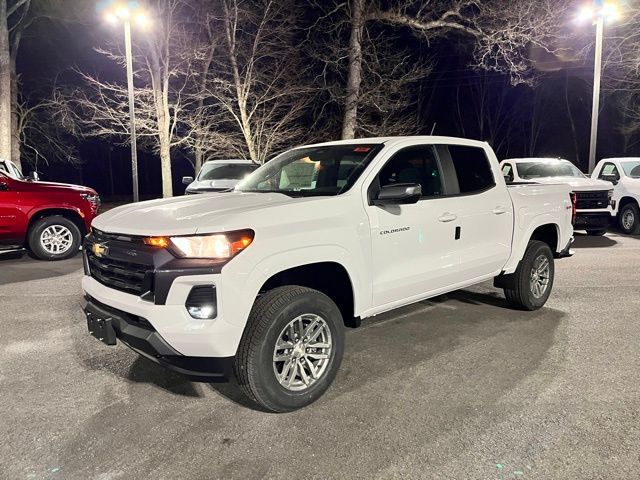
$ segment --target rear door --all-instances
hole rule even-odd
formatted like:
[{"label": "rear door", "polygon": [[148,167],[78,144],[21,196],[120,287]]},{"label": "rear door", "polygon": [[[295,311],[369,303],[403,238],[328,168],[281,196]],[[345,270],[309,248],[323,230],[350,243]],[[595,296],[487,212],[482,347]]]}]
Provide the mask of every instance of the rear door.
[{"label": "rear door", "polygon": [[370,223],[373,265],[373,304],[377,307],[393,304],[401,304],[408,299],[444,288],[459,281],[459,256],[456,239],[456,220],[461,213],[456,210],[457,199],[446,196],[442,170],[438,162],[434,145],[412,145],[400,149],[389,158],[377,172],[372,182],[368,184],[368,197],[372,199],[381,186],[397,183],[418,183],[422,186],[423,198],[415,204],[377,206],[370,203],[366,208]]},{"label": "rear door", "polygon": [[451,192],[450,207],[458,216],[456,223],[459,229],[458,249],[460,257],[460,272],[465,281],[493,274],[500,271],[510,257],[513,226],[513,211],[512,202],[496,159],[492,163],[485,149],[477,146],[451,145],[438,145],[437,150]]}]

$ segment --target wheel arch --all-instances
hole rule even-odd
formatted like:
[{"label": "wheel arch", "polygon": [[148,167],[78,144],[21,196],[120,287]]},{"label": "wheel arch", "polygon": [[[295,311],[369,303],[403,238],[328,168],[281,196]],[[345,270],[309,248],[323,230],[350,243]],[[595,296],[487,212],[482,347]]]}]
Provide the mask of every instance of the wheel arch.
[{"label": "wheel arch", "polygon": [[78,228],[82,236],[86,235],[88,232],[83,218],[79,212],[74,209],[68,208],[44,208],[30,213],[30,215],[27,230],[27,235],[35,223],[39,220],[46,217],[59,215],[73,222]]},{"label": "wheel arch", "polygon": [[292,285],[304,286],[322,292],[334,301],[341,312],[346,326],[357,326],[358,322],[355,318],[355,311],[356,297],[352,279],[346,267],[335,261],[320,261],[286,268],[270,276],[262,285],[259,290],[259,294],[281,286]]},{"label": "wheel arch", "polygon": [[627,204],[634,203],[639,206],[639,203],[637,199],[631,196],[627,195],[622,197],[619,201],[618,206],[618,212],[621,212],[622,210]]}]

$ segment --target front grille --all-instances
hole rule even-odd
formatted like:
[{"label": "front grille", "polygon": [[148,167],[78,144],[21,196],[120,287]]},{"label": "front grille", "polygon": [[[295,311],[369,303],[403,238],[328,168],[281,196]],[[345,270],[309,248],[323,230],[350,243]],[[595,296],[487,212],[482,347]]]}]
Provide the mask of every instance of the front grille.
[{"label": "front grille", "polygon": [[91,276],[106,286],[129,293],[137,295],[144,293],[143,288],[143,284],[148,270],[148,266],[129,262],[125,262],[108,258],[98,258],[92,252],[87,252],[87,254]]},{"label": "front grille", "polygon": [[[152,278],[154,269],[153,256],[148,247],[143,244],[139,238],[120,235],[108,234],[94,230],[88,238],[85,247],[88,271],[92,277],[105,286],[131,294],[140,296],[150,291],[152,287]],[[97,256],[93,249],[94,244],[99,244],[101,248]]]},{"label": "front grille", "polygon": [[576,208],[584,210],[585,209],[600,209],[607,208],[609,202],[608,191],[604,190],[604,191],[576,192]]}]

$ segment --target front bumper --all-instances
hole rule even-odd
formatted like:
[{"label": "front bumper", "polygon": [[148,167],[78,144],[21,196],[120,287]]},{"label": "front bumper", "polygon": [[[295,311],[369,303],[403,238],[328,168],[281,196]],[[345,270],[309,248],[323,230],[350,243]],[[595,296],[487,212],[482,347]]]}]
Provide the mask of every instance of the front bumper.
[{"label": "front bumper", "polygon": [[[138,296],[113,289],[105,286],[92,277],[85,275],[82,279],[82,290],[94,300],[112,309],[145,319],[170,347],[181,355],[192,357],[234,357],[243,332],[243,324],[230,322],[228,318],[236,318],[227,311],[226,299],[234,296],[224,294],[225,288],[220,275],[205,275],[181,276],[174,280],[169,291],[164,305],[158,305],[145,300]],[[184,305],[192,288],[202,285],[216,285],[218,292],[218,316],[212,320],[201,320],[192,318]],[[233,301],[228,307],[233,307]]]},{"label": "front bumper", "polygon": [[196,357],[183,355],[168,344],[146,319],[105,305],[89,295],[85,295],[86,303],[83,309],[87,317],[89,331],[108,345],[116,345],[116,338],[139,354],[150,360],[167,368],[197,380],[208,381],[226,380],[230,377],[232,370],[232,357]]},{"label": "front bumper", "polygon": [[596,212],[591,212],[577,211],[575,221],[574,230],[604,229],[609,227],[611,219],[611,215],[608,211]]}]

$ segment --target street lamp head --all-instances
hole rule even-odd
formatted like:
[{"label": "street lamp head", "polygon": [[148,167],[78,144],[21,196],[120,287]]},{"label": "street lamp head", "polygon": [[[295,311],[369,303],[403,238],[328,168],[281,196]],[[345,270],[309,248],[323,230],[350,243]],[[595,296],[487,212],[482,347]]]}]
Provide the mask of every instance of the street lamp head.
[{"label": "street lamp head", "polygon": [[605,2],[601,9],[601,14],[605,20],[610,21],[618,21],[621,17],[621,13],[619,7],[616,3],[610,2]]},{"label": "street lamp head", "polygon": [[613,1],[605,2],[597,1],[590,5],[584,5],[579,11],[576,17],[576,21],[579,23],[584,23],[591,22],[595,23],[599,18],[609,22],[619,20],[621,17],[619,6]]},{"label": "street lamp head", "polygon": [[135,14],[134,18],[137,25],[144,30],[148,29],[149,28],[151,24],[151,20],[149,16],[146,12],[140,10],[135,13]]},{"label": "street lamp head", "polygon": [[118,18],[113,12],[109,12],[109,11],[104,14],[104,18],[106,22],[112,25],[114,25],[118,22]]},{"label": "street lamp head", "polygon": [[131,14],[131,11],[129,7],[125,4],[121,5],[117,5],[114,9],[114,13],[119,19],[124,20],[130,18]]}]

